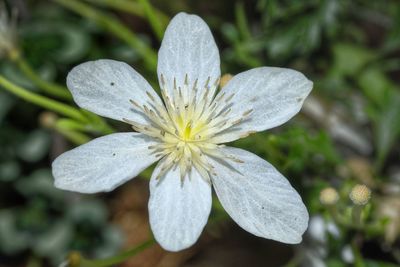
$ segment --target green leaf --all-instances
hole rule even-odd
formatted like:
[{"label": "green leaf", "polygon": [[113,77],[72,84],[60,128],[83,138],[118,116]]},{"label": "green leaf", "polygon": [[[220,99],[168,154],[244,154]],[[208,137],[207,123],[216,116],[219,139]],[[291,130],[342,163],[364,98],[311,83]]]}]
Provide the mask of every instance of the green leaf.
[{"label": "green leaf", "polygon": [[38,237],[35,241],[35,245],[33,248],[38,255],[45,256],[61,258],[67,249],[72,237],[72,230],[71,225],[66,222],[61,221],[53,223],[51,227],[43,234]]},{"label": "green leaf", "polygon": [[374,53],[363,47],[352,44],[342,43],[338,43],[334,45],[333,49],[334,63],[333,70],[335,73],[352,76],[358,73],[365,65],[376,57]]},{"label": "green leaf", "polygon": [[90,36],[82,25],[72,24],[66,21],[56,20],[53,19],[49,20],[34,20],[29,23],[22,26],[21,29],[21,33],[24,38],[24,43],[29,54],[33,56],[47,54],[47,59],[51,58],[51,59],[64,64],[74,62],[80,59],[85,55],[86,55],[90,48]]},{"label": "green leaf", "polygon": [[3,120],[3,119],[7,114],[14,104],[15,102],[15,98],[11,96],[11,95],[4,92],[0,92],[0,125],[2,124]]},{"label": "green leaf", "polygon": [[54,188],[53,179],[50,169],[37,169],[28,177],[18,180],[16,184],[16,189],[22,194],[28,198],[38,196],[45,196],[51,199],[56,200],[60,200],[63,196],[58,189]]},{"label": "green leaf", "polygon": [[377,151],[377,166],[379,170],[393,146],[400,136],[400,94],[394,93],[391,95],[393,95],[383,109],[376,118],[374,122],[375,126],[374,128]]},{"label": "green leaf", "polygon": [[29,246],[29,236],[26,234],[19,231],[16,227],[16,218],[15,214],[10,211],[2,211],[0,214],[0,249],[3,253],[11,255],[19,252],[25,249]]},{"label": "green leaf", "polygon": [[50,138],[49,134],[45,131],[41,130],[36,130],[31,133],[28,136],[17,148],[17,153],[20,158],[28,162],[35,162],[43,158],[47,153],[50,146]]},{"label": "green leaf", "polygon": [[380,70],[376,68],[369,68],[364,71],[358,76],[358,83],[365,95],[373,105],[380,107],[384,107],[389,97],[390,92],[394,86],[385,74]]},{"label": "green leaf", "polygon": [[398,267],[398,265],[390,263],[379,261],[369,260],[365,260],[364,262],[366,267]]},{"label": "green leaf", "polygon": [[77,205],[73,205],[68,212],[68,217],[74,222],[83,222],[90,223],[93,225],[101,225],[105,224],[107,219],[108,213],[107,209],[101,201],[93,199],[90,200],[82,201]]},{"label": "green leaf", "polygon": [[1,162],[0,165],[0,181],[6,182],[16,180],[20,174],[21,170],[21,169],[17,161],[16,161],[8,160],[10,161]]}]

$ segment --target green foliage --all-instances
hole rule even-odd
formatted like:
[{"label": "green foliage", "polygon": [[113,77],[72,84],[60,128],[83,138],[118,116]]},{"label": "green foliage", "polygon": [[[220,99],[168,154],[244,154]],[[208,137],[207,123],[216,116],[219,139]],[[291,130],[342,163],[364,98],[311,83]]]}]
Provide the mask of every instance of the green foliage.
[{"label": "green foliage", "polygon": [[[351,1],[329,0],[296,1],[292,0],[212,1],[198,3],[194,1],[100,0],[54,0],[50,1],[26,1],[26,14],[22,13],[18,27],[18,40],[17,55],[9,55],[0,61],[0,266],[3,259],[25,262],[25,257],[58,265],[71,250],[77,250],[91,258],[111,257],[104,260],[82,260],[88,266],[106,266],[120,262],[150,246],[152,241],[112,257],[120,247],[123,239],[119,230],[109,223],[109,209],[103,196],[82,197],[55,189],[49,167],[55,155],[66,149],[60,135],[75,144],[83,143],[97,136],[112,133],[114,128],[125,130],[120,124],[103,120],[98,116],[75,107],[64,85],[67,73],[74,66],[82,62],[99,58],[110,58],[127,62],[149,79],[156,89],[156,54],[169,17],[182,10],[202,16],[211,26],[221,52],[222,73],[238,73],[244,70],[261,66],[275,66],[292,68],[301,71],[314,82],[313,97],[323,109],[312,115],[306,108],[286,125],[236,141],[234,145],[251,151],[270,162],[287,177],[303,198],[312,218],[322,217],[325,224],[337,227],[338,235],[324,228],[325,242],[315,241],[308,234],[287,266],[304,266],[309,251],[329,267],[359,266],[366,267],[395,267],[400,262],[399,252],[387,237],[399,234],[390,231],[400,219],[384,214],[382,206],[388,205],[386,198],[400,198],[387,188],[398,188],[398,163],[400,151],[400,96],[399,85],[400,9],[397,1]],[[358,183],[367,184],[372,190],[372,198],[367,205],[359,207],[352,204],[348,197],[350,190]],[[219,202],[214,201],[209,230],[215,236],[220,235],[218,225],[225,222],[228,216]],[[319,200],[321,189],[334,187],[340,198],[335,206],[323,206]],[[357,139],[363,138],[370,149],[362,151],[343,137],[343,132]],[[367,242],[385,248],[386,257],[380,257],[378,252],[369,254],[362,249]],[[350,247],[354,259],[352,263],[344,263],[342,252],[344,247]],[[354,158],[361,159],[362,165],[354,167],[351,163]],[[332,128],[332,117],[341,121]],[[43,110],[53,112],[43,115]]]}]

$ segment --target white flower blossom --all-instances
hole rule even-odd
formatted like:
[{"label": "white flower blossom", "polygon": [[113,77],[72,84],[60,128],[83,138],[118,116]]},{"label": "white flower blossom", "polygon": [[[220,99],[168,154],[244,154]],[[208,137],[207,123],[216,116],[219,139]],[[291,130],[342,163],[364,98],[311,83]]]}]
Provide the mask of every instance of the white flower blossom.
[{"label": "white flower blossom", "polygon": [[94,140],[61,155],[53,163],[53,173],[57,188],[85,193],[93,193],[111,190],[136,176],[147,167],[159,160],[150,181],[149,215],[151,228],[156,239],[163,248],[172,251],[182,250],[196,242],[208,220],[211,208],[213,186],[224,208],[236,223],[254,235],[291,244],[299,243],[308,223],[308,212],[299,195],[284,177],[269,163],[257,156],[244,150],[225,146],[221,144],[233,141],[255,132],[266,130],[282,124],[298,113],[304,100],[311,90],[313,84],[303,74],[289,69],[269,67],[255,68],[234,76],[222,90],[217,92],[220,74],[220,61],[218,49],[208,27],[199,16],[180,13],[172,19],[166,31],[158,56],[158,75],[162,99],[152,88],[146,80],[127,64],[112,60],[99,60],[84,63],[74,68],[67,77],[67,84],[77,104],[81,107],[106,117],[129,123],[136,132],[111,134]]}]

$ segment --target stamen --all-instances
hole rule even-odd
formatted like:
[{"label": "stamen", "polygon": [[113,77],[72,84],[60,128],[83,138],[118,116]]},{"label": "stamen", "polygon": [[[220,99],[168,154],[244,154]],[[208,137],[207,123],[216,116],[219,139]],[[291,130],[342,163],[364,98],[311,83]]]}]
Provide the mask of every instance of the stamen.
[{"label": "stamen", "polygon": [[[168,88],[165,77],[161,72],[160,81],[162,101],[159,100],[155,94],[149,91],[145,91],[147,98],[140,104],[134,100],[129,100],[133,106],[143,113],[149,123],[140,123],[127,119],[122,119],[131,125],[134,130],[157,139],[159,143],[148,146],[151,154],[160,159],[159,172],[156,178],[158,180],[169,170],[178,168],[182,186],[186,177],[190,179],[192,168],[195,168],[204,180],[210,183],[211,175],[215,175],[214,168],[209,161],[209,157],[219,158],[223,160],[227,159],[239,163],[244,161],[222,152],[221,147],[217,141],[223,140],[221,132],[239,124],[252,113],[252,109],[245,111],[242,115],[227,117],[232,111],[234,93],[222,92],[215,97],[215,93],[219,85],[219,78],[215,79],[211,85],[211,77],[208,77],[204,84],[199,86],[199,80],[185,74],[183,81],[179,84],[175,76],[173,80],[172,88]],[[245,132],[242,136],[250,134],[252,132]]]},{"label": "stamen", "polygon": [[147,95],[150,99],[151,100],[154,102],[156,102],[155,97],[154,99],[154,95],[153,97],[147,90],[146,93]]}]

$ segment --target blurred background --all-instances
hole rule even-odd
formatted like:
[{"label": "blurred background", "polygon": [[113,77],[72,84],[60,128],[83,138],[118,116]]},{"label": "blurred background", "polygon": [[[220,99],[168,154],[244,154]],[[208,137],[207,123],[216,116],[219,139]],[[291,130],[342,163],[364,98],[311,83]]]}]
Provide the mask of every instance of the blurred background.
[{"label": "blurred background", "polygon": [[[345,266],[368,267],[400,267],[400,156],[400,4],[398,0],[375,1],[359,0],[350,1],[330,0],[291,1],[287,0],[216,1],[174,0],[0,0],[0,266],[80,266],[73,260],[78,258],[97,259],[111,257],[128,248],[138,248],[121,266],[161,266],[210,267],[229,266],[340,267]],[[295,246],[258,238],[239,228],[227,215],[215,198],[211,217],[199,241],[191,248],[178,253],[168,253],[155,244],[144,247],[139,246],[151,238],[147,212],[149,170],[139,177],[107,194],[85,195],[61,191],[54,187],[50,169],[52,160],[61,153],[96,137],[116,131],[129,131],[128,126],[106,120],[76,107],[65,85],[66,75],[73,66],[89,60],[107,58],[124,61],[131,65],[157,88],[156,70],[157,52],[166,26],[171,18],[180,11],[197,14],[208,22],[221,52],[222,73],[232,75],[257,66],[276,66],[297,69],[314,82],[314,88],[300,114],[283,126],[233,143],[266,159],[285,175],[302,196],[310,213],[310,225],[302,243]],[[89,266],[109,266],[103,263]]]}]

